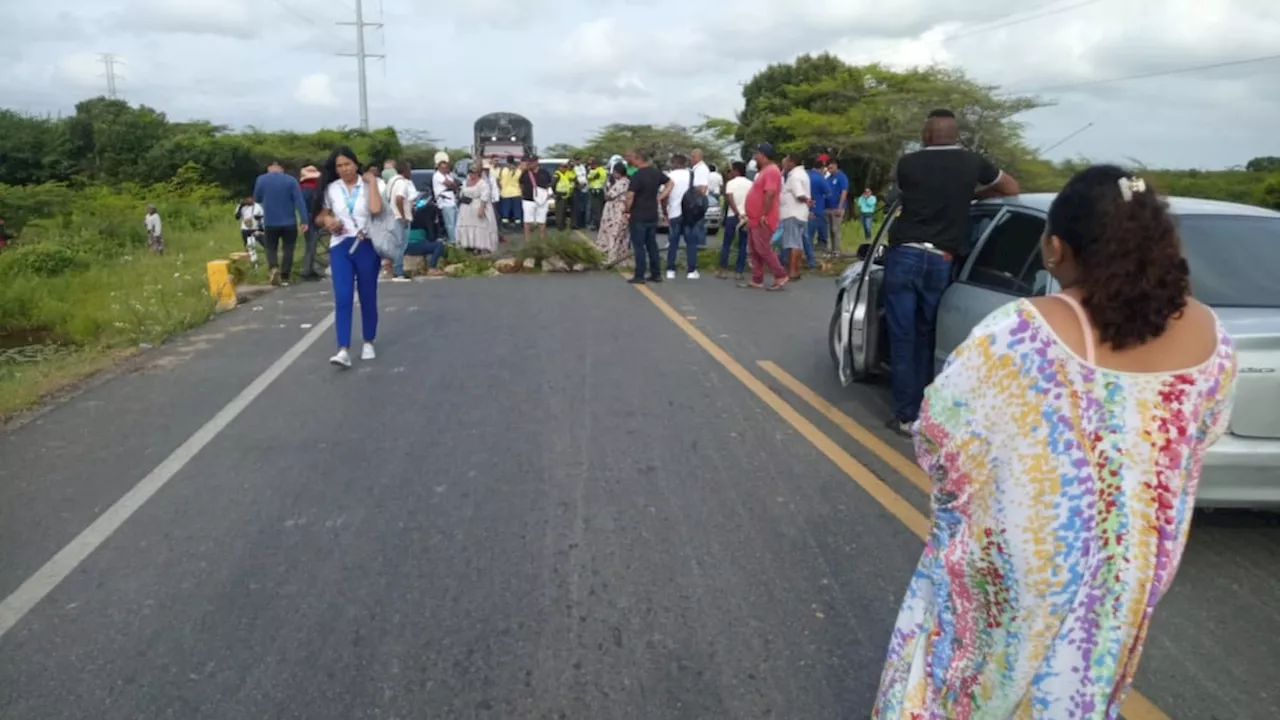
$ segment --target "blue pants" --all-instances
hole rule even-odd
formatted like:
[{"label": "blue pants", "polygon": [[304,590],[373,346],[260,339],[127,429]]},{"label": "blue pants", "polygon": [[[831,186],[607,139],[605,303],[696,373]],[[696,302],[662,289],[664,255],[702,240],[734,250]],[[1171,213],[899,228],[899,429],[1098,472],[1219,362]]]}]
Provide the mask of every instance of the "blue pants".
[{"label": "blue pants", "polygon": [[657,221],[631,221],[629,228],[629,234],[635,260],[634,280],[645,280],[647,268],[651,266],[653,276],[656,280],[661,269],[659,252],[656,237]]},{"label": "blue pants", "polygon": [[[363,340],[371,343],[376,337],[378,320],[377,301],[377,291],[378,277],[381,261],[371,241],[356,242],[354,238],[348,237],[329,249],[331,276],[335,299],[335,324],[338,348],[349,348],[351,344],[352,321],[355,291],[359,293]],[[352,253],[353,242],[356,248]]]},{"label": "blue pants", "polygon": [[887,249],[884,262],[884,300],[890,347],[892,398],[895,418],[903,423],[917,420],[925,389],[933,379],[935,335],[938,308],[941,298],[951,281],[951,261],[943,256],[926,250],[898,245]]},{"label": "blue pants", "polygon": [[523,209],[521,196],[511,198],[501,198],[499,202],[500,210],[500,217],[502,221],[517,224],[521,224],[523,220]]},{"label": "blue pants", "polygon": [[400,250],[396,257],[392,260],[392,270],[393,276],[398,277],[404,276],[404,258],[407,250],[408,228],[405,224],[398,222],[395,225],[395,232],[398,233],[398,246]]},{"label": "blue pants", "polygon": [[456,205],[451,207],[441,207],[440,210],[449,243],[453,245],[456,241],[456,231],[458,215],[458,209]]},{"label": "blue pants", "polygon": [[747,229],[745,225],[739,226],[739,219],[736,215],[725,219],[723,228],[722,245],[720,255],[720,268],[727,269],[730,251],[736,239],[737,251],[735,266],[735,271],[739,276],[745,273],[747,254]]},{"label": "blue pants", "polygon": [[584,228],[589,224],[590,214],[590,199],[586,190],[580,189],[575,189],[572,196],[573,226],[577,228]]},{"label": "blue pants", "polygon": [[815,233],[818,239],[816,245],[824,246],[828,243],[829,227],[825,213],[821,213],[810,217],[806,231],[806,241],[811,243]]},{"label": "blue pants", "polygon": [[701,225],[705,236],[705,219],[700,223],[685,223],[682,217],[669,218],[669,243],[667,251],[667,271],[674,272],[677,268],[680,241],[683,237],[686,248],[686,262],[689,273],[697,270],[697,226]]},{"label": "blue pants", "polygon": [[865,237],[868,241],[872,238],[873,218],[872,214],[862,214],[861,220],[864,231]]}]

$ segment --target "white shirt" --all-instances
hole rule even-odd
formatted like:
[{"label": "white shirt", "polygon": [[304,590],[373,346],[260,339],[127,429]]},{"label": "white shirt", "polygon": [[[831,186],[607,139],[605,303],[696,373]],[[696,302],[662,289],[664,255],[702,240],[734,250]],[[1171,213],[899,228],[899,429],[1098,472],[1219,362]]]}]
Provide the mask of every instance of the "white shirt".
[{"label": "white shirt", "polygon": [[486,178],[490,187],[491,195],[492,200],[496,202],[500,197],[500,190],[498,181],[496,176],[491,169]]},{"label": "white shirt", "polygon": [[582,164],[578,164],[574,166],[574,171],[576,178],[577,185],[581,188],[586,188],[588,181],[588,175],[586,166]]},{"label": "white shirt", "polygon": [[242,205],[239,210],[239,214],[241,221],[241,228],[245,230],[254,230],[258,229],[264,214],[264,210],[261,204],[255,203],[251,205]]},{"label": "white shirt", "polygon": [[[731,196],[739,209],[745,212],[745,208],[746,200],[752,186],[752,181],[743,176],[738,176],[729,181],[726,186],[727,195]],[[737,215],[730,207],[727,211],[727,216],[731,217]]]},{"label": "white shirt", "polygon": [[145,224],[147,231],[150,235],[158,236],[162,235],[162,224],[161,219],[158,213],[153,213],[145,215]]},{"label": "white shirt", "polygon": [[810,195],[810,184],[807,171],[801,166],[797,166],[788,173],[784,182],[783,190],[780,200],[780,218],[785,219],[809,220],[809,208],[807,202]]},{"label": "white shirt", "polygon": [[722,175],[717,171],[711,171],[708,176],[708,180],[707,184],[709,193],[713,195],[719,196],[723,195],[725,183]]},{"label": "white shirt", "polygon": [[[332,211],[343,226],[343,233],[332,235],[330,243],[331,247],[339,244],[343,239],[356,236],[360,232],[368,227],[371,217],[368,207],[368,196],[363,177],[359,177],[355,187],[349,190],[341,180],[333,181],[326,190],[324,206]],[[376,192],[385,197],[387,185],[378,178]],[[353,202],[349,208],[347,201],[349,197]]]},{"label": "white shirt", "polygon": [[691,180],[689,168],[672,169],[668,174],[669,180],[674,183],[671,191],[667,199],[667,210],[668,220],[682,217],[682,201],[685,194],[689,189]]},{"label": "white shirt", "polygon": [[[390,203],[394,215],[398,220],[411,221],[413,212],[413,204],[416,194],[416,189],[411,181],[401,176],[396,176],[388,183]],[[405,212],[401,212],[397,200],[400,196],[404,198]]]},{"label": "white shirt", "polygon": [[694,188],[705,187],[709,189],[710,177],[710,171],[708,166],[703,160],[693,166],[693,182],[692,184]]},{"label": "white shirt", "polygon": [[432,180],[433,191],[436,201],[437,207],[444,208],[457,206],[456,193],[451,189],[447,188],[445,183],[446,179],[451,179],[452,173],[442,173],[438,170],[433,173]]}]

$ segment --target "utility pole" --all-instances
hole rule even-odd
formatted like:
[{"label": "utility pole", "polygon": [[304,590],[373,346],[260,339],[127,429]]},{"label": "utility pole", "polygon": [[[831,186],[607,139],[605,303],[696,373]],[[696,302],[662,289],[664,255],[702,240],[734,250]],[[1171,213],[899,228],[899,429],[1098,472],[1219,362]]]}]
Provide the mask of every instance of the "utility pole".
[{"label": "utility pole", "polygon": [[364,20],[362,0],[355,0],[355,22],[339,22],[337,25],[354,26],[356,30],[356,53],[338,53],[342,56],[356,57],[357,61],[360,115],[360,126],[362,130],[369,131],[368,96],[367,89],[366,58],[385,58],[380,54],[371,54],[366,52],[365,35],[365,27],[382,27],[382,23],[369,23]]},{"label": "utility pole", "polygon": [[104,66],[105,70],[104,74],[107,84],[107,96],[112,99],[117,99],[118,95],[116,82],[118,78],[116,71],[116,65],[120,62],[114,54],[108,53],[104,53],[99,56]]}]

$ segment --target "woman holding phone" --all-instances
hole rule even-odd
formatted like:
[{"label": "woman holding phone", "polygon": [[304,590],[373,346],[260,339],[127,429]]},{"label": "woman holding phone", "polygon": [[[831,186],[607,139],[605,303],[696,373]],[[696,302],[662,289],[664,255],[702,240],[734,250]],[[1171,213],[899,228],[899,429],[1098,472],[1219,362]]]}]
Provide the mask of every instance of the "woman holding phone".
[{"label": "woman holding phone", "polygon": [[331,233],[329,258],[335,299],[335,323],[338,351],[330,360],[332,364],[345,368],[352,367],[350,352],[354,295],[359,294],[363,337],[362,360],[372,360],[377,356],[374,347],[378,322],[377,303],[377,289],[380,258],[367,235],[371,219],[384,211],[385,184],[378,176],[378,168],[371,166],[361,176],[359,160],[349,147],[342,146],[334,150],[323,166],[318,192],[313,200],[312,215],[320,225],[321,213],[326,210],[333,217],[325,219]]}]

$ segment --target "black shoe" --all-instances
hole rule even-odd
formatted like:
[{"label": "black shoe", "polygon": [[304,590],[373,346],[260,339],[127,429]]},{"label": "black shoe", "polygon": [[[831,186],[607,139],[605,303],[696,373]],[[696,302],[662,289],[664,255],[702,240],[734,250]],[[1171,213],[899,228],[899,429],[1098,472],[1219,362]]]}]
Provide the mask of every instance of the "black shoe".
[{"label": "black shoe", "polygon": [[319,274],[313,273],[305,274],[300,276],[300,280],[307,282],[313,282],[321,280],[323,278]]},{"label": "black shoe", "polygon": [[656,275],[649,278],[649,282],[658,283],[662,283],[664,279],[661,275]]},{"label": "black shoe", "polygon": [[632,278],[627,280],[628,284],[638,285],[642,285],[646,284],[645,279],[641,278]]}]

